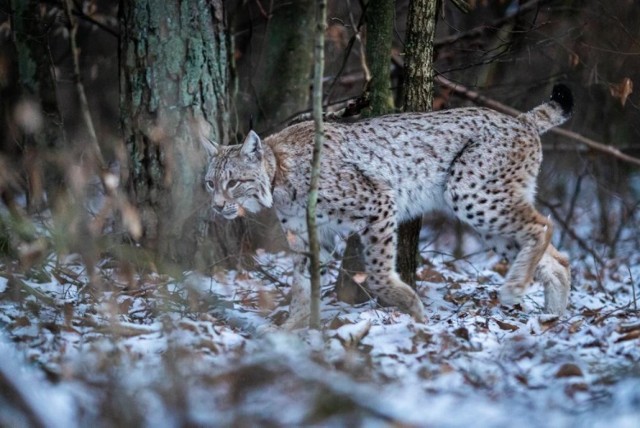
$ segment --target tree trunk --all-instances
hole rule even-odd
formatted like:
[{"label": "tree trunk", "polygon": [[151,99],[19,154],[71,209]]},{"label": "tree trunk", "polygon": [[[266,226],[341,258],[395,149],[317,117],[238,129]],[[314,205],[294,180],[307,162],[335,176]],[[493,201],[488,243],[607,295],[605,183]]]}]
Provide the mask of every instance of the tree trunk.
[{"label": "tree trunk", "polygon": [[366,268],[363,255],[364,247],[358,234],[355,233],[348,236],[345,250],[343,255],[341,267],[336,283],[336,293],[339,300],[349,303],[360,303],[366,301],[371,297],[365,292],[366,282],[359,284],[352,279],[356,274],[366,272]]},{"label": "tree trunk", "polygon": [[[222,1],[189,0],[160,2],[152,0],[121,0],[120,70],[122,126],[130,160],[127,172],[129,189],[138,208],[144,228],[142,244],[155,250],[161,259],[201,268],[215,260],[225,260],[239,252],[243,227],[241,222],[209,224],[210,213],[202,181],[206,160],[200,141],[200,133],[203,128],[209,139],[226,145],[229,132],[228,93],[229,78],[228,71],[229,56]],[[220,241],[211,243],[207,238],[208,227],[214,227],[213,235]]]},{"label": "tree trunk", "polygon": [[257,89],[259,111],[256,118],[257,129],[264,129],[275,123],[279,123],[308,107],[310,90],[310,79],[313,61],[313,45],[314,1],[310,0],[299,0],[292,2],[288,0],[275,0],[267,24],[265,47],[260,55],[261,61],[253,79]]},{"label": "tree trunk", "polygon": [[367,86],[371,106],[364,112],[368,116],[377,116],[390,113],[394,109],[390,80],[391,46],[394,24],[395,2],[391,0],[369,0],[366,6],[366,59],[371,75],[371,79]]},{"label": "tree trunk", "polygon": [[38,126],[19,127],[18,134],[13,135],[22,151],[22,163],[27,185],[27,206],[30,211],[43,209],[45,201],[44,196],[46,191],[50,202],[55,201],[58,188],[62,183],[61,171],[51,162],[47,162],[52,156],[52,151],[62,143],[63,139],[62,119],[58,107],[53,69],[48,50],[48,35],[50,23],[45,22],[46,17],[40,10],[40,2],[34,0],[22,1],[13,0],[11,4],[12,8],[12,28],[18,67],[19,99],[13,100],[23,105],[30,104],[37,111],[36,115],[39,120],[33,121],[32,125],[39,124]]},{"label": "tree trunk", "polygon": [[[425,112],[431,111],[433,102],[433,42],[435,33],[437,0],[411,0],[409,6],[406,39],[404,92],[405,90],[404,111]],[[421,228],[421,217],[401,224],[398,229],[398,247],[396,265],[398,271],[403,281],[415,288],[418,262],[418,249],[419,235]]]},{"label": "tree trunk", "polygon": [[[394,22],[394,0],[370,0],[366,6],[366,58],[371,77],[366,90],[370,103],[369,107],[363,111],[363,115],[370,117],[386,114],[393,111],[393,101],[390,80],[390,66],[392,33]],[[366,282],[358,283],[353,280],[353,274],[365,271],[365,267],[362,242],[357,234],[352,234],[347,241],[347,245],[343,256],[342,267],[337,279],[336,290],[339,299],[349,303],[359,303],[369,299],[369,295],[365,292]]]}]

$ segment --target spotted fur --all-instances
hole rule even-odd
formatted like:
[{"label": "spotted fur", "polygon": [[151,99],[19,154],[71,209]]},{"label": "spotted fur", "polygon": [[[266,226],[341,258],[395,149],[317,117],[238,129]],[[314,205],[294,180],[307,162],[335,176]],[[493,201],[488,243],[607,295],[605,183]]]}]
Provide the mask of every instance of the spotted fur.
[{"label": "spotted fur", "polygon": [[[335,233],[359,232],[363,240],[369,287],[373,293],[419,320],[424,318],[422,302],[416,292],[401,280],[395,271],[396,229],[399,222],[411,219],[433,210],[446,208],[481,234],[490,245],[513,263],[499,292],[504,304],[517,303],[535,277],[544,285],[546,311],[560,315],[567,306],[570,286],[569,259],[550,245],[553,223],[535,209],[536,178],[543,158],[539,135],[569,118],[572,104],[570,91],[563,87],[555,87],[551,100],[518,117],[512,117],[484,108],[463,108],[431,113],[409,113],[385,116],[352,123],[326,123],[317,216],[322,238],[331,243]],[[273,205],[297,255],[288,328],[299,325],[308,317],[309,282],[306,270],[307,231],[305,217],[314,131],[313,122],[304,122],[289,127],[263,141],[252,131],[242,145],[227,147],[209,146],[211,160],[205,182],[212,197],[212,207],[228,219]]]}]

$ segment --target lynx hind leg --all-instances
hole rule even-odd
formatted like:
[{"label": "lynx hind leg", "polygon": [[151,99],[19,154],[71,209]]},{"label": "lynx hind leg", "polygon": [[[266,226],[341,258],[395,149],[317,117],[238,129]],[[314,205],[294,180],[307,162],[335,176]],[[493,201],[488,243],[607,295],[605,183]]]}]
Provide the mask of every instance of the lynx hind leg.
[{"label": "lynx hind leg", "polygon": [[[558,315],[562,315],[568,304],[571,282],[571,274],[568,257],[563,253],[559,252],[552,244],[549,244],[540,261],[535,270],[534,279],[543,286],[545,299],[544,308],[546,313]],[[519,246],[515,241],[497,237],[492,235],[484,235],[485,243],[490,247],[498,254],[509,262],[512,262],[517,256],[519,250]]]},{"label": "lynx hind leg", "polygon": [[374,294],[385,302],[412,316],[418,322],[424,322],[424,307],[417,293],[407,284],[402,281],[395,270],[396,240],[396,227],[395,212],[389,197],[386,204],[381,203],[377,213],[368,217],[370,221],[361,231],[364,248],[365,263],[368,275],[367,279],[369,288]]},{"label": "lynx hind leg", "polygon": [[562,315],[567,307],[571,285],[571,274],[568,257],[564,254],[558,251],[554,246],[550,244],[537,267],[534,278],[542,284],[544,288],[545,304],[545,312],[557,315]]},{"label": "lynx hind leg", "polygon": [[502,235],[514,239],[520,249],[512,263],[503,285],[500,290],[500,296],[503,304],[510,305],[520,302],[527,289],[533,280],[534,273],[549,244],[552,232],[552,223],[536,211],[532,206],[525,208],[518,214],[514,214],[512,218],[512,230],[506,231]]},{"label": "lynx hind leg", "polygon": [[[516,175],[509,178],[505,173],[503,183],[487,178],[480,172],[474,171],[472,159],[463,159],[464,155],[452,167],[445,193],[445,199],[458,219],[468,224],[483,236],[495,236],[501,240],[515,244],[515,254],[504,284],[500,290],[502,304],[511,305],[519,302],[532,281],[535,271],[549,244],[552,232],[552,223],[538,212],[525,195],[533,195],[534,180],[524,180]],[[511,167],[510,174],[515,174]],[[527,176],[525,171],[519,172]]]}]

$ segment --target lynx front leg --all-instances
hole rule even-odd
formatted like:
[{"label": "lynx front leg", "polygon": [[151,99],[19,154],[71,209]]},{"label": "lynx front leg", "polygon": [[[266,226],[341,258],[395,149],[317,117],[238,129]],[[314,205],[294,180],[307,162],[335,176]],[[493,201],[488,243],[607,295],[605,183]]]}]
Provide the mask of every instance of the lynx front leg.
[{"label": "lynx front leg", "polygon": [[289,308],[289,318],[281,327],[287,330],[291,330],[304,327],[308,325],[310,314],[310,307],[311,291],[310,278],[308,270],[309,261],[305,254],[307,251],[307,246],[306,242],[300,235],[301,231],[292,232],[288,231],[290,247],[295,253],[293,257],[294,264],[293,269],[293,277],[291,291],[291,300]]},{"label": "lynx front leg", "polygon": [[365,249],[364,253],[368,276],[368,285],[372,292],[387,303],[396,306],[402,311],[409,314],[418,322],[424,322],[424,307],[417,293],[408,285],[402,281],[395,270],[396,248],[396,229],[395,210],[389,205],[380,209],[381,213],[370,216],[370,223],[363,229],[361,233]]}]

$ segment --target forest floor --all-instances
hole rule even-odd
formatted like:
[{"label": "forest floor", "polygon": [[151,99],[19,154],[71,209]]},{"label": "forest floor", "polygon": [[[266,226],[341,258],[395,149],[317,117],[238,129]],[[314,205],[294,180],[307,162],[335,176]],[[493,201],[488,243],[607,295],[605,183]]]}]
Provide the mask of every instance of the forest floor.
[{"label": "forest floor", "polygon": [[640,420],[640,321],[637,304],[640,255],[632,246],[602,264],[578,248],[572,248],[573,288],[569,310],[562,318],[541,315],[542,291],[536,283],[521,306],[506,308],[499,304],[496,291],[506,269],[490,252],[482,251],[472,236],[466,236],[463,248],[469,256],[457,258],[450,255],[452,234],[438,234],[428,228],[423,231],[423,256],[428,262],[420,269],[418,290],[425,304],[427,320],[423,325],[390,308],[377,308],[373,301],[353,307],[337,301],[331,283],[336,273],[333,265],[326,270],[322,307],[323,331],[286,332],[268,330],[286,316],[290,261],[286,255],[257,254],[257,270],[250,272],[221,272],[209,278],[191,272],[179,279],[156,274],[136,275],[121,270],[116,263],[105,259],[98,268],[105,290],[92,292],[78,258],[50,259],[42,268],[21,274],[0,271],[0,379],[14,391],[0,395],[0,425],[68,427],[79,426],[294,426],[565,427],[637,427]]}]

